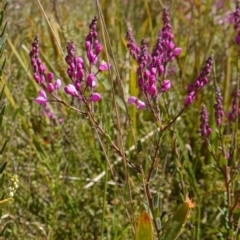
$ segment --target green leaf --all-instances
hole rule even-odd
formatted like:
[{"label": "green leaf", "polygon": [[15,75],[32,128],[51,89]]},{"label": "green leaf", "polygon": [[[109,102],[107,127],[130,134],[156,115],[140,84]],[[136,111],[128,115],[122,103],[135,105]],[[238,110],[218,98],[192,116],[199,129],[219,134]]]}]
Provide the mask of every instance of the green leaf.
[{"label": "green leaf", "polygon": [[3,116],[5,112],[6,108],[6,105],[4,105],[1,110],[0,113],[0,128],[2,124],[2,122]]},{"label": "green leaf", "polygon": [[142,149],[142,144],[141,140],[138,140],[137,143],[137,150],[139,154],[141,152],[143,148]]},{"label": "green leaf", "polygon": [[8,35],[6,34],[2,35],[0,37],[0,47],[1,49],[3,45],[6,40]]},{"label": "green leaf", "polygon": [[0,177],[0,187],[2,187],[4,182],[5,176],[5,174],[1,174],[3,175]]},{"label": "green leaf", "polygon": [[6,10],[7,6],[8,6],[8,2],[7,1],[3,9]]},{"label": "green leaf", "polygon": [[1,26],[4,18],[4,14],[5,12],[3,8],[0,12],[0,26]]},{"label": "green leaf", "polygon": [[153,198],[153,202],[154,208],[159,207],[159,198],[160,194],[158,192]]},{"label": "green leaf", "polygon": [[156,207],[153,211],[153,217],[154,219],[158,218],[160,214],[159,207]]},{"label": "green leaf", "polygon": [[[5,148],[8,141],[9,140],[6,140],[0,151],[0,156],[2,154]],[[0,174],[1,174],[1,173],[0,172]]]},{"label": "green leaf", "polygon": [[137,226],[136,231],[136,236],[135,240],[153,240],[153,232],[151,220],[149,214],[145,211],[143,211],[140,215]]},{"label": "green leaf", "polygon": [[125,106],[123,100],[118,96],[115,97],[117,105],[125,112],[126,112]]},{"label": "green leaf", "polygon": [[[6,22],[3,29],[1,34],[0,37],[2,38],[6,37],[7,38],[8,35],[6,34],[4,35],[7,25],[8,22]],[[6,39],[3,41],[3,43],[4,43]],[[2,46],[1,45],[1,47],[2,47]]]},{"label": "green leaf", "polygon": [[1,175],[6,167],[7,163],[7,162],[3,162],[5,163],[1,164],[0,169],[0,173]]},{"label": "green leaf", "polygon": [[7,228],[10,224],[12,222],[8,222],[4,227],[0,233],[0,236],[3,236],[4,233]]},{"label": "green leaf", "polygon": [[3,97],[3,95],[5,86],[4,84],[1,92],[0,95],[0,101]]},{"label": "green leaf", "polygon": [[0,75],[1,77],[2,75],[2,73],[5,67],[6,63],[6,58],[4,58],[4,60],[0,69],[1,70]]},{"label": "green leaf", "polygon": [[189,210],[194,207],[194,204],[187,198],[185,202],[180,206],[174,215],[166,224],[159,238],[159,240],[175,240],[180,235],[181,231],[185,224],[187,219],[188,213],[189,215]]},{"label": "green leaf", "polygon": [[4,200],[5,199],[5,195],[6,195],[4,192],[0,198],[0,200]]},{"label": "green leaf", "polygon": [[158,172],[158,168],[156,167],[155,167],[152,172],[150,179],[152,180],[156,177]]}]

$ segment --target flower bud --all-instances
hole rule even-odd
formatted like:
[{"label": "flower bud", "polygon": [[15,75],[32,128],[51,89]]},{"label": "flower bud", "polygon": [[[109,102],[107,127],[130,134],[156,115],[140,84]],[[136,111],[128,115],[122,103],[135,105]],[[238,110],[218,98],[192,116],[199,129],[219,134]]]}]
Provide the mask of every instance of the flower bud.
[{"label": "flower bud", "polygon": [[101,95],[98,93],[94,93],[91,95],[89,100],[93,102],[97,102],[101,99]]},{"label": "flower bud", "polygon": [[66,85],[68,86],[65,86],[64,91],[69,95],[73,96],[77,96],[78,94],[78,93],[74,85],[70,84]]}]

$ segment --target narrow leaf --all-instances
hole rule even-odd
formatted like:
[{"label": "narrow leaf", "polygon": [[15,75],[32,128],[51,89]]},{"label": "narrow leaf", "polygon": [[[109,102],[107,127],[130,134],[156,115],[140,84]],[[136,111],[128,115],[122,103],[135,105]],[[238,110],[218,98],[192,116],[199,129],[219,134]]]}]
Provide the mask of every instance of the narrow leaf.
[{"label": "narrow leaf", "polygon": [[8,35],[7,34],[3,34],[5,35],[0,36],[0,48],[2,48],[2,46],[6,40]]},{"label": "narrow leaf", "polygon": [[7,6],[8,6],[8,2],[7,1],[3,9],[6,10]]},{"label": "narrow leaf", "polygon": [[6,34],[4,34],[6,29],[7,25],[8,22],[6,22],[2,31],[2,32],[0,36],[1,38],[5,38],[5,40],[1,43],[4,43],[8,35]]},{"label": "narrow leaf", "polygon": [[142,143],[139,139],[137,142],[137,150],[139,154],[142,150],[144,148],[142,147]]},{"label": "narrow leaf", "polygon": [[159,207],[159,199],[160,195],[158,192],[153,198],[153,202],[154,208]]},{"label": "narrow leaf", "polygon": [[190,200],[188,197],[185,202],[180,206],[174,215],[166,224],[161,235],[160,236],[159,240],[175,240],[180,235],[181,231],[185,224],[187,219],[188,213],[189,215],[189,210],[194,207],[194,205]]},{"label": "narrow leaf", "polygon": [[[5,148],[8,141],[9,140],[6,140],[2,147],[0,151],[0,156],[2,154]],[[1,166],[0,168],[0,175],[1,173]]]},{"label": "narrow leaf", "polygon": [[0,12],[0,25],[1,27],[4,17],[4,12],[3,8]]},{"label": "narrow leaf", "polygon": [[0,178],[0,188],[2,188],[5,178],[5,174],[2,174]]},{"label": "narrow leaf", "polygon": [[5,163],[1,164],[0,169],[0,173],[1,175],[6,167],[7,163],[7,162],[3,162]]},{"label": "narrow leaf", "polygon": [[137,226],[136,232],[136,236],[135,240],[153,240],[153,232],[151,220],[149,214],[145,211],[143,211],[140,215]]},{"label": "narrow leaf", "polygon": [[1,92],[0,95],[0,101],[3,97],[3,95],[5,86],[4,84]]},{"label": "narrow leaf", "polygon": [[151,180],[152,180],[156,177],[158,172],[158,169],[159,168],[155,167],[152,172],[151,176]]},{"label": "narrow leaf", "polygon": [[6,58],[4,58],[4,60],[0,69],[1,71],[1,75],[0,76],[2,76],[2,71],[3,71],[6,64]]},{"label": "narrow leaf", "polygon": [[6,109],[6,105],[4,105],[1,110],[0,113],[0,127],[2,125],[2,121],[3,117],[4,114]]},{"label": "narrow leaf", "polygon": [[3,236],[4,233],[7,228],[11,223],[12,222],[10,222],[6,223],[6,224],[0,233],[0,236]]},{"label": "narrow leaf", "polygon": [[153,211],[153,218],[155,219],[159,217],[160,213],[159,209],[157,206]]}]

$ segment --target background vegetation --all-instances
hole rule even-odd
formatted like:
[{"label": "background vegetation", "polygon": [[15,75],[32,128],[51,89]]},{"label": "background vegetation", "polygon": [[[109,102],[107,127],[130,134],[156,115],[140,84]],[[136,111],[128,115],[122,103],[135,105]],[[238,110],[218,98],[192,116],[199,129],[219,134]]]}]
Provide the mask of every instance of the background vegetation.
[{"label": "background vegetation", "polygon": [[[8,37],[5,48],[6,64],[3,77],[0,82],[0,90],[5,83],[5,101],[7,105],[0,136],[0,147],[8,140],[5,150],[0,156],[0,160],[9,162],[6,169],[10,179],[13,174],[17,174],[19,179],[19,188],[14,196],[15,202],[4,207],[1,222],[1,228],[7,222],[11,222],[5,233],[5,239],[133,239],[131,226],[126,213],[126,208],[135,220],[144,208],[144,196],[141,180],[134,170],[128,169],[132,197],[131,201],[125,178],[125,170],[121,161],[114,165],[114,179],[109,172],[90,187],[86,187],[89,181],[108,168],[104,155],[94,130],[88,119],[58,104],[51,105],[56,116],[64,120],[62,124],[50,122],[48,118],[40,114],[39,106],[34,103],[39,88],[33,79],[30,64],[29,53],[34,36],[38,33],[40,40],[41,57],[49,69],[66,84],[70,82],[66,73],[67,68],[62,51],[66,54],[66,43],[70,40],[75,43],[79,55],[84,55],[84,42],[91,19],[100,13],[95,1],[57,0],[41,2],[52,28],[50,28],[38,1],[27,0],[9,1],[6,13]],[[170,10],[175,43],[183,49],[179,57],[171,65],[171,73],[172,89],[169,93],[171,117],[177,114],[184,103],[184,99],[187,93],[187,85],[195,80],[207,58],[213,53],[215,61],[214,70],[209,83],[197,97],[194,102],[174,125],[175,137],[174,142],[170,132],[164,135],[158,158],[158,173],[151,185],[152,194],[159,193],[160,218],[164,224],[187,194],[196,204],[180,239],[224,239],[224,233],[228,227],[224,225],[227,212],[226,193],[223,177],[214,167],[214,162],[199,134],[199,124],[201,104],[205,104],[209,112],[210,125],[214,131],[211,139],[212,149],[218,149],[218,138],[215,132],[214,107],[215,96],[214,79],[222,91],[224,99],[224,109],[227,113],[231,107],[232,94],[237,85],[237,49],[233,24],[228,21],[229,14],[235,10],[235,1],[225,0],[219,8],[218,1],[208,0],[179,1],[143,0],[103,0],[100,5],[106,26],[107,33],[98,22],[98,30],[102,44],[108,33],[110,41],[102,57],[106,60],[108,51],[111,62],[116,61],[117,68],[112,67],[111,76],[114,82],[115,101],[112,94],[110,76],[105,72],[99,79],[103,99],[98,105],[98,119],[112,139],[120,146],[120,140],[114,108],[115,102],[120,114],[119,118],[124,147],[127,151],[134,143],[134,140],[142,140],[142,151],[130,151],[129,158],[134,164],[142,166],[145,172],[149,166],[149,156],[154,149],[156,125],[149,111],[138,111],[130,105],[126,111],[124,103],[127,95],[138,95],[136,79],[136,64],[130,56],[126,47],[126,29],[130,26],[138,44],[145,37],[151,50],[155,43],[158,32],[162,26],[162,9],[165,4]],[[225,140],[227,145],[230,138],[230,125],[225,118]],[[112,165],[119,157],[108,147],[107,154]],[[235,222],[239,224],[234,229],[240,229],[239,215],[235,214]],[[240,180],[238,175],[234,190],[239,191]],[[56,38],[61,46],[61,50],[56,43]],[[62,98],[68,98],[63,93]]]}]

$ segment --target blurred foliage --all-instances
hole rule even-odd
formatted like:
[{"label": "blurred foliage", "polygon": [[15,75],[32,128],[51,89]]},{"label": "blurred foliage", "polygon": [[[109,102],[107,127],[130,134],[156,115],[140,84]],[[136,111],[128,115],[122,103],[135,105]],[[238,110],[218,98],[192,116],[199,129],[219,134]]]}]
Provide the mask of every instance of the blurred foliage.
[{"label": "blurred foliage", "polygon": [[[133,207],[135,219],[143,209],[144,192],[139,179],[130,168],[130,180],[133,200],[131,206],[128,200],[123,204],[121,198],[128,199],[123,166],[119,164],[114,167],[115,179],[121,191],[122,196],[109,173],[89,189],[83,188],[89,181],[107,168],[103,153],[88,119],[58,104],[53,103],[52,108],[56,116],[64,119],[63,124],[50,122],[47,118],[39,114],[39,107],[32,101],[37,95],[38,88],[32,77],[28,53],[35,35],[39,33],[41,56],[49,70],[53,71],[56,77],[68,82],[64,57],[46,20],[37,1],[27,0],[10,1],[7,9],[8,35],[6,50],[7,60],[0,86],[5,85],[5,93],[9,106],[1,127],[0,148],[4,143],[4,139],[9,139],[0,161],[7,159],[9,169],[20,177],[20,186],[15,197],[15,203],[7,207],[7,211],[12,213],[3,222],[11,220],[13,222],[5,232],[6,239],[133,239],[131,226],[124,210]],[[213,52],[215,57],[216,82],[223,91],[225,111],[229,110],[233,91],[236,87],[237,64],[237,52],[234,43],[234,29],[226,20],[227,16],[235,7],[231,1],[227,0],[221,8],[216,7],[216,1],[207,0],[201,1],[177,1],[141,0],[137,1],[125,0],[102,0],[101,5],[113,52],[107,44],[111,59],[116,59],[119,74],[125,94],[136,95],[138,91],[136,85],[135,64],[127,52],[125,35],[127,27],[131,28],[138,44],[145,37],[151,50],[155,42],[161,26],[162,2],[170,8],[172,25],[176,44],[183,48],[183,52],[172,65],[167,77],[172,80],[173,90],[169,92],[170,104],[170,116],[175,116],[182,106],[188,84],[194,80],[208,56]],[[159,155],[158,172],[152,183],[152,195],[158,195],[161,221],[165,224],[175,209],[184,199],[183,184],[196,204],[189,221],[179,239],[223,239],[223,225],[226,209],[225,190],[222,177],[213,167],[213,160],[198,134],[201,104],[205,103],[210,113],[210,126],[215,127],[213,106],[214,98],[214,83],[212,77],[210,83],[197,97],[195,102],[174,125],[175,136],[179,157],[177,159],[171,134],[167,133],[162,137],[162,143]],[[84,55],[84,42],[92,16],[98,15],[95,2],[55,0],[51,1],[43,0],[41,2],[64,53],[67,41],[74,41],[79,55]],[[137,111],[130,106],[129,111],[130,121],[126,113],[120,107],[120,118],[125,148],[127,149],[134,143],[131,133],[131,126],[138,141],[154,129],[152,116],[146,111]],[[112,102],[112,95],[108,88],[109,81],[107,73],[101,80],[100,88],[103,92],[103,100],[99,105],[99,120],[114,141],[119,142]],[[139,153],[132,151],[129,155],[132,162],[143,166],[143,170],[147,171],[149,164],[149,156],[153,150],[157,136],[154,135],[142,143],[142,149]],[[114,85],[119,100],[124,97],[118,83]],[[112,163],[118,158],[110,150],[108,157]],[[212,139],[212,148],[218,148],[217,137]],[[104,32],[99,31],[103,43]],[[117,73],[113,71],[113,79],[117,79]]]},{"label": "blurred foliage", "polygon": [[[18,179],[16,175],[11,178],[12,184],[8,187],[6,187],[7,184],[5,180],[6,176],[5,170],[7,165],[7,163],[6,159],[2,159],[2,155],[7,145],[8,140],[7,139],[2,137],[1,139],[0,150],[0,187],[1,191],[0,200],[0,215],[1,219],[6,218],[7,214],[3,215],[5,209],[4,207],[13,201],[13,197],[15,192],[18,187]],[[0,68],[0,82],[2,86],[1,90],[0,91],[0,129],[1,131],[4,127],[3,122],[4,115],[6,111],[6,99],[4,99],[4,92],[5,86],[2,82],[2,76],[6,61],[6,58],[3,58],[3,54],[5,45],[5,42],[7,38],[6,27],[7,27],[7,23],[5,20],[5,15],[8,3],[9,2],[4,2],[0,1],[1,6],[0,15],[0,57],[1,61]],[[2,237],[8,226],[9,226],[10,222],[8,219],[4,224],[1,220],[0,231],[0,237]]]}]

